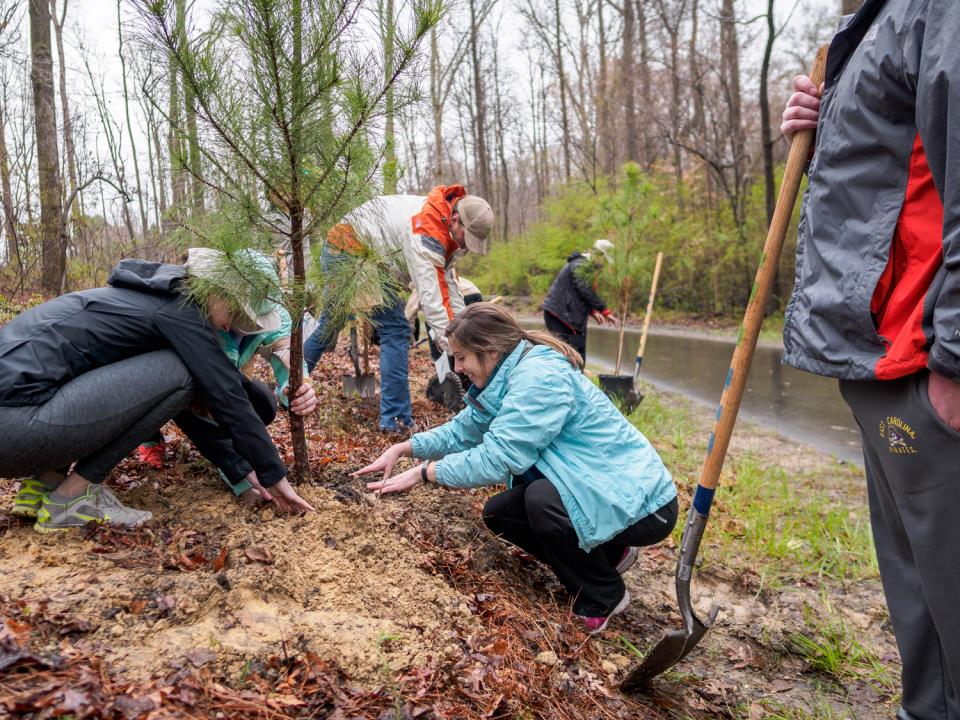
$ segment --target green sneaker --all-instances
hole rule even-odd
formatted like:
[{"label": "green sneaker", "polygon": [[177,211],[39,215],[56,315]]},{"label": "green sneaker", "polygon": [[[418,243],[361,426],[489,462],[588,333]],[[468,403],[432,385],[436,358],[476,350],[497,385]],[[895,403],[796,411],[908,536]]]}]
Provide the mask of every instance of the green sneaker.
[{"label": "green sneaker", "polygon": [[52,488],[32,476],[19,479],[20,486],[15,496],[13,506],[10,513],[15,516],[26,518],[36,518],[41,504],[43,494],[49,492]]},{"label": "green sneaker", "polygon": [[152,512],[127,507],[120,502],[109,488],[99,484],[89,484],[83,494],[75,498],[65,499],[52,497],[52,493],[44,494],[34,527],[37,532],[49,533],[82,527],[90,522],[115,524],[132,527],[139,526],[152,518]]}]

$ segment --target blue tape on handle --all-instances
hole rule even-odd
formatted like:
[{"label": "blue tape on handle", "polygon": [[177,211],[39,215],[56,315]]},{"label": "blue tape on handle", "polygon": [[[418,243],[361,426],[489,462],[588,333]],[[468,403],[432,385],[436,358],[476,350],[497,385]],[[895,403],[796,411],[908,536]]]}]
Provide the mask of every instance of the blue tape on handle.
[{"label": "blue tape on handle", "polygon": [[698,484],[693,501],[693,506],[702,516],[708,516],[712,504],[715,493],[715,489],[708,489]]}]

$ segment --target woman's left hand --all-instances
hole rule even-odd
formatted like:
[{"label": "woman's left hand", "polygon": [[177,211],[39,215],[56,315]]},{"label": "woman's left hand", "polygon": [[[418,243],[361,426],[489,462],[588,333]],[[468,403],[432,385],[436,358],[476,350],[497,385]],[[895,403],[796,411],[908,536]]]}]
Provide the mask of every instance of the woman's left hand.
[{"label": "woman's left hand", "polygon": [[302,416],[312,413],[316,408],[318,401],[313,387],[307,383],[303,383],[290,401],[290,410],[295,413]]},{"label": "woman's left hand", "polygon": [[367,483],[367,489],[371,491],[375,491],[379,493],[404,492],[408,491],[421,482],[421,466],[418,465],[388,479],[374,482]]}]

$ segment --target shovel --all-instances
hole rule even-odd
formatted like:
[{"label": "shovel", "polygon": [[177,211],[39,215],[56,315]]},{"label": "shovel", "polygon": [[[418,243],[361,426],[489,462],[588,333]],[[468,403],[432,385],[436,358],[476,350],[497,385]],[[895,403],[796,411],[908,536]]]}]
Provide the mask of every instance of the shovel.
[{"label": "shovel", "polygon": [[646,344],[663,256],[663,252],[658,252],[656,260],[652,283],[641,336],[640,345],[637,354],[633,376],[605,375],[599,375],[598,379],[602,390],[609,396],[620,396],[624,413],[629,415],[643,399],[643,395],[637,387],[639,372],[642,362]]},{"label": "shovel", "polygon": [[[361,373],[359,356],[357,321],[353,320],[350,325],[350,342],[348,354],[354,364],[355,376],[342,375],[344,393],[348,395],[357,394],[362,398],[368,398],[375,397],[376,391],[375,376],[369,373]],[[367,363],[370,363],[367,356]]]},{"label": "shovel", "polygon": [[[719,609],[714,603],[704,621],[698,618],[692,606],[690,591],[691,577],[726,453],[742,397],[764,314],[769,299],[785,236],[792,214],[803,173],[814,137],[814,130],[797,132],[793,138],[774,215],[768,233],[762,257],[725,384],[713,431],[710,437],[700,478],[683,532],[675,579],[679,611],[684,625],[683,629],[668,631],[639,664],[626,675],[620,686],[624,692],[636,691],[687,656],[697,645],[716,619]],[[818,52],[810,77],[815,86],[819,87],[824,78],[827,48],[823,47]]]}]

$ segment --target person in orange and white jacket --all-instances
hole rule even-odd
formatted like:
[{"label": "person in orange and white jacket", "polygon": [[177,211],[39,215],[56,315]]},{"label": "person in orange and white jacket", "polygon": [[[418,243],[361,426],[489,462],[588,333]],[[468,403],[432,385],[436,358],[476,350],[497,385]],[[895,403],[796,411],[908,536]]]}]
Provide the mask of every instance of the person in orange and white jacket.
[{"label": "person in orange and white jacket", "polygon": [[[467,251],[486,254],[488,236],[494,220],[493,211],[484,199],[467,193],[462,185],[440,186],[432,189],[426,196],[404,195],[383,196],[370,200],[349,213],[329,231],[323,248],[322,261],[326,266],[336,254],[354,252],[364,245],[371,246],[396,272],[399,280],[412,282],[419,297],[424,316],[442,350],[447,351],[445,332],[448,325],[464,308],[463,294],[453,266]],[[370,319],[378,331],[381,341],[380,365],[381,379],[380,426],[383,431],[401,431],[413,425],[408,379],[409,326],[404,315],[404,305],[400,297],[385,297],[372,313]],[[339,328],[328,327],[322,316],[317,327],[305,343],[304,352],[308,368],[312,370],[324,351],[333,349]]]}]

